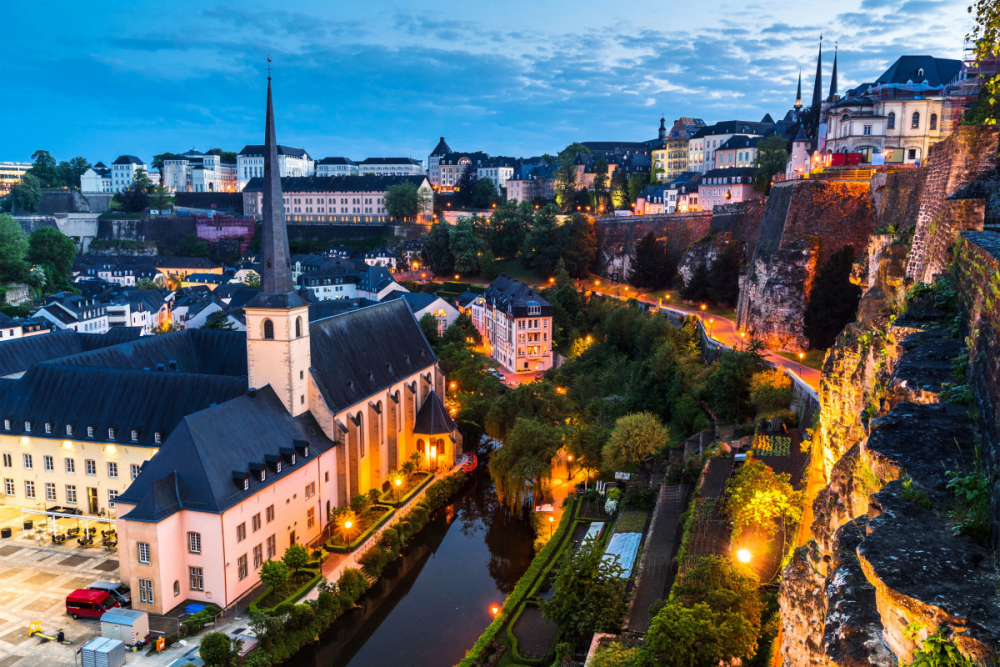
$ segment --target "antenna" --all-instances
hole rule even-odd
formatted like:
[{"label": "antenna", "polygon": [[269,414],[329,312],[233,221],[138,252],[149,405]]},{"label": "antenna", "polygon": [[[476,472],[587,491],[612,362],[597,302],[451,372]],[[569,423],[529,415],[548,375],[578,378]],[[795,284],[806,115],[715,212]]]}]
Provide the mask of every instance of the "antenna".
[{"label": "antenna", "polygon": [[268,78],[269,82],[271,79],[271,73],[272,69],[271,65],[272,59],[271,59],[269,54],[268,53],[267,59],[268,67],[267,65]]}]

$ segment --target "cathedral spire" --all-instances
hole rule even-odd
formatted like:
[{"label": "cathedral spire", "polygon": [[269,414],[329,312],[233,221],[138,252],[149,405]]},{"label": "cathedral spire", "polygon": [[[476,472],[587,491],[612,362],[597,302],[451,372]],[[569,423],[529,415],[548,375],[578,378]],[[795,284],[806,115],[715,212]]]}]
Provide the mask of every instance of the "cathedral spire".
[{"label": "cathedral spire", "polygon": [[798,81],[796,97],[794,107],[796,110],[801,109],[802,105],[802,83],[801,68],[798,77]]},{"label": "cathedral spire", "polygon": [[837,47],[835,44],[835,57],[833,63],[832,75],[829,94],[829,101],[833,102],[838,92],[837,67]]},{"label": "cathedral spire", "polygon": [[[290,256],[285,219],[279,167],[272,97],[270,64],[269,63],[267,92],[262,209],[261,297],[294,293],[290,263]],[[267,300],[274,305],[279,305],[275,300]],[[296,294],[294,301],[300,301]],[[294,305],[288,302],[285,307]]]},{"label": "cathedral spire", "polygon": [[818,116],[822,99],[822,37],[821,35],[819,48],[812,101],[812,108],[813,114]]}]

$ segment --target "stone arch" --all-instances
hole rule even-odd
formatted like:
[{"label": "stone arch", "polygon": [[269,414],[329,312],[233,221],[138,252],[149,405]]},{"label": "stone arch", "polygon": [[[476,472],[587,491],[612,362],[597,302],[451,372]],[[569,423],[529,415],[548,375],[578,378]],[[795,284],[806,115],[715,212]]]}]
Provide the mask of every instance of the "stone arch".
[{"label": "stone arch", "polygon": [[265,340],[274,340],[274,325],[271,319],[265,318],[262,324],[262,335]]}]

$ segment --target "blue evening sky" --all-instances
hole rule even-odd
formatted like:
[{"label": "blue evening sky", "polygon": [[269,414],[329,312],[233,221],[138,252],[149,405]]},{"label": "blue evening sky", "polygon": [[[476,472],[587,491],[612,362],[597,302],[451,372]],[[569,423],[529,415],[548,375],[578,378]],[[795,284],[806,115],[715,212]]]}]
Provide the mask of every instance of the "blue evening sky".
[{"label": "blue evening sky", "polygon": [[839,42],[840,89],[876,78],[899,54],[925,54],[959,59],[971,23],[966,0],[704,0],[700,2],[576,0],[408,0],[291,0],[218,4],[206,0],[31,1],[3,0],[0,44],[4,73],[0,94],[0,160],[28,160],[35,149],[46,148],[59,160],[77,155],[107,163],[125,152],[149,161],[154,153],[218,146],[231,151],[263,140],[266,55],[273,57],[278,142],[307,149],[313,157],[408,156],[424,160],[442,134],[453,149],[519,156],[555,152],[574,140],[642,140],[654,137],[659,117],[696,116],[709,122],[731,119],[759,120],[767,111],[777,119],[793,104],[797,73],[802,69],[805,103],[811,98],[818,37],[824,35],[824,95],[829,82],[834,42]]}]

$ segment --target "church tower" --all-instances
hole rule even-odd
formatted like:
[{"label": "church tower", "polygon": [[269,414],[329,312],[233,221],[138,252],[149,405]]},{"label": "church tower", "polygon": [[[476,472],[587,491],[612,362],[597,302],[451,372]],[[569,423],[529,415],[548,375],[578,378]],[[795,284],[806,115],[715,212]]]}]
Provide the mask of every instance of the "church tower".
[{"label": "church tower", "polygon": [[822,36],[820,41],[812,100],[811,111],[818,124],[820,110],[823,97],[822,96]]},{"label": "church tower", "polygon": [[665,127],[665,117],[661,117],[660,122],[660,126],[658,132],[658,139],[661,141],[665,140],[667,135],[667,130]]},{"label": "church tower", "polygon": [[801,73],[801,69],[798,78],[798,83],[797,87],[796,100],[794,105],[794,109],[799,110],[802,108],[802,96]]},{"label": "church tower", "polygon": [[292,415],[296,417],[309,409],[308,380],[311,358],[308,313],[308,303],[297,294],[292,281],[290,258],[278,162],[270,76],[269,70],[267,93],[262,209],[261,291],[245,305],[249,383],[250,387],[259,388],[270,385]]},{"label": "church tower", "polygon": [[829,104],[834,102],[838,94],[838,85],[837,62],[838,50],[835,46],[835,57],[833,63],[832,75],[829,92],[828,100]]}]

